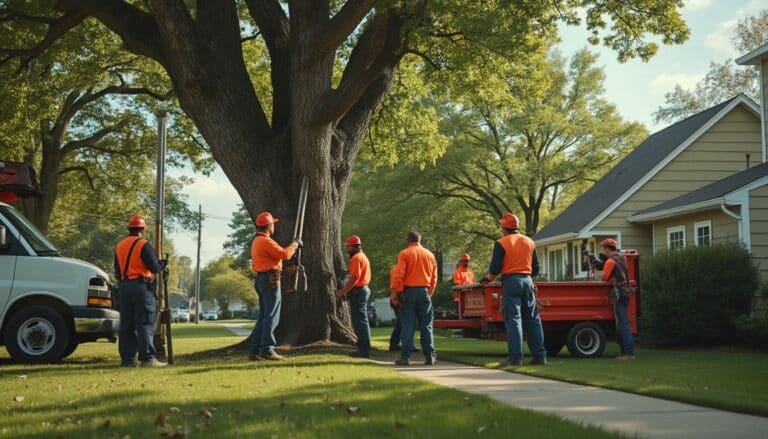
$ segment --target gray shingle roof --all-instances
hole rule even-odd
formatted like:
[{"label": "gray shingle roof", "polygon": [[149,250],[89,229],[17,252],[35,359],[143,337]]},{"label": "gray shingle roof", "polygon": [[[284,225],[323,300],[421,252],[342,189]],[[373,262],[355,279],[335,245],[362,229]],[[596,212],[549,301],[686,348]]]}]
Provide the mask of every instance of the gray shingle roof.
[{"label": "gray shingle roof", "polygon": [[685,194],[660,204],[638,212],[634,215],[640,215],[672,209],[719,198],[724,196],[762,177],[768,176],[768,161],[755,166],[712,183],[694,191]]},{"label": "gray shingle roof", "polygon": [[539,240],[564,234],[579,232],[595,218],[626,192],[683,142],[708,122],[721,110],[742,95],[740,95],[693,115],[653,134],[623,159],[603,177],[535,235],[534,239]]}]

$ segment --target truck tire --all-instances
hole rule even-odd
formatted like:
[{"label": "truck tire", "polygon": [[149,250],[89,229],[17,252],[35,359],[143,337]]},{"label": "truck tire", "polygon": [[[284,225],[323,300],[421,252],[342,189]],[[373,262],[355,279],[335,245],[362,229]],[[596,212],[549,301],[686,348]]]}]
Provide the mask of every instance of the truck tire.
[{"label": "truck tire", "polygon": [[53,309],[46,306],[30,306],[19,310],[9,321],[5,331],[5,338],[4,343],[12,358],[18,362],[30,364],[58,362],[63,358],[73,336],[70,329],[62,315]]},{"label": "truck tire", "polygon": [[606,337],[602,328],[597,324],[590,322],[582,322],[573,326],[569,332],[567,338],[567,347],[572,356],[583,358],[590,358],[599,357],[603,352],[606,346]]},{"label": "truck tire", "polygon": [[77,348],[79,345],[75,337],[71,337],[70,341],[62,355],[62,359],[69,357]]},{"label": "truck tire", "polygon": [[544,346],[547,351],[547,356],[554,357],[558,355],[566,344],[566,335],[561,333],[555,333],[553,334],[545,334],[544,341]]}]

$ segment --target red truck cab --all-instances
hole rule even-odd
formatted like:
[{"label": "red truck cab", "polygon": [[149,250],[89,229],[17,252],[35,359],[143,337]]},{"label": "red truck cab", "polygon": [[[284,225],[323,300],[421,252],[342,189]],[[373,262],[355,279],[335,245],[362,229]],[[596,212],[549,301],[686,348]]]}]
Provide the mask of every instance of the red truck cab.
[{"label": "red truck cab", "polygon": [[[611,299],[613,288],[611,283],[599,280],[536,282],[538,304],[544,331],[544,343],[549,356],[556,356],[565,345],[573,356],[588,358],[601,356],[609,339],[615,339],[617,334],[614,309]],[[493,339],[506,339],[502,309],[502,290],[500,281],[483,284],[471,284],[452,288],[459,294],[459,319],[435,320],[434,327],[462,329],[465,336]],[[636,288],[636,292],[631,296],[628,311],[632,332],[637,334],[637,319],[640,313],[639,255],[634,251],[621,251],[626,258],[630,281]]]}]

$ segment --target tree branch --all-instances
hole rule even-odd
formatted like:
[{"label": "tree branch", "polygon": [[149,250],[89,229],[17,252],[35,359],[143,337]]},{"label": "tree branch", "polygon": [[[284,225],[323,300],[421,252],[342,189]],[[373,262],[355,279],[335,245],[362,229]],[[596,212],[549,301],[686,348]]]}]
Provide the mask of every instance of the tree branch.
[{"label": "tree branch", "polygon": [[127,120],[123,119],[114,125],[108,126],[98,131],[83,139],[69,142],[63,146],[61,150],[63,155],[68,154],[76,150],[88,147],[92,147],[99,141],[108,135],[119,131],[127,125]]},{"label": "tree branch", "polygon": [[67,12],[62,16],[49,24],[45,37],[33,47],[26,49],[16,49],[0,48],[0,54],[7,56],[0,61],[0,65],[14,58],[20,58],[23,65],[29,62],[29,60],[38,56],[46,50],[56,41],[73,28],[79,25],[88,15],[82,8],[76,8]]},{"label": "tree branch", "polygon": [[83,173],[86,177],[88,181],[91,190],[94,190],[95,188],[93,181],[88,169],[83,166],[72,166],[66,167],[60,169],[57,174],[60,175],[70,172],[78,171]]},{"label": "tree branch", "polygon": [[64,11],[81,9],[96,18],[118,35],[122,40],[128,50],[136,54],[150,57],[165,66],[165,59],[159,37],[159,29],[155,20],[152,15],[122,0],[57,0],[56,7]]},{"label": "tree branch", "polygon": [[325,23],[314,38],[315,43],[312,51],[321,54],[326,54],[337,49],[349,36],[357,27],[368,13],[372,10],[375,0],[347,0],[343,6],[330,20]]}]

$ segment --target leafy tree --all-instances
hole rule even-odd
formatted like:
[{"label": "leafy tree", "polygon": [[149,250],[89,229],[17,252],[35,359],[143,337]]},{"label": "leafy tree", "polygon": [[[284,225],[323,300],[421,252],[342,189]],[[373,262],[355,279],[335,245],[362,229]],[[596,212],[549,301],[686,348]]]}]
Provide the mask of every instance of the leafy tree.
[{"label": "leafy tree", "polygon": [[250,259],[250,246],[253,239],[257,232],[256,228],[250,215],[243,205],[239,204],[237,210],[232,213],[232,219],[229,224],[232,231],[227,235],[227,239],[223,246],[227,254],[233,258],[233,267],[247,273],[251,272]]},{"label": "leafy tree", "polygon": [[[393,84],[402,59],[409,53],[422,57],[421,72],[444,68],[456,75],[465,75],[467,66],[483,64],[486,55],[501,54],[508,59],[519,59],[533,44],[530,37],[555,33],[557,21],[578,22],[576,7],[582,7],[595,43],[601,35],[603,43],[615,49],[622,60],[637,56],[647,60],[659,49],[657,43],[644,40],[647,34],[660,35],[664,43],[681,43],[689,35],[678,11],[679,0],[583,1],[562,0],[525,2],[444,0],[402,1],[398,0],[308,1],[248,0],[244,1],[198,0],[193,4],[179,0],[153,0],[135,3],[118,0],[60,0],[55,3],[62,14],[49,27],[49,37],[29,49],[16,49],[12,54],[23,58],[37,55],[90,15],[119,35],[130,52],[156,60],[168,73],[182,107],[199,129],[220,166],[235,186],[251,216],[268,209],[285,219],[278,227],[278,240],[289,240],[301,176],[309,176],[311,192],[307,208],[308,220],[305,229],[305,260],[311,284],[308,294],[285,297],[279,337],[282,343],[301,343],[327,339],[346,341],[353,340],[345,307],[334,297],[336,275],[344,266],[340,243],[340,222],[354,163],[373,116]],[[255,85],[243,56],[243,30],[255,27],[269,52],[270,93],[264,93]]]},{"label": "leafy tree", "polygon": [[[675,86],[674,90],[665,94],[665,106],[661,106],[654,114],[654,119],[656,123],[664,122],[671,123],[724,101],[738,94],[743,93],[755,100],[759,100],[759,69],[755,66],[738,66],[731,58],[719,63],[711,62],[709,70],[704,78],[696,84],[693,89],[686,89],[679,85]],[[740,53],[745,54],[768,42],[768,8],[753,16],[739,20],[732,38],[733,45]]]},{"label": "leafy tree", "polygon": [[210,299],[215,299],[221,311],[224,315],[228,315],[230,305],[234,302],[240,301],[244,303],[248,309],[252,309],[257,302],[257,297],[251,281],[239,271],[231,269],[224,273],[218,274],[206,280],[205,287],[207,291],[206,296]]},{"label": "leafy tree", "polygon": [[569,63],[557,52],[548,54],[543,50],[529,54],[527,65],[521,69],[513,64],[499,70],[507,86],[477,92],[464,97],[462,106],[451,103],[442,106],[446,121],[444,132],[450,139],[450,145],[445,155],[421,177],[417,192],[434,196],[460,200],[473,210],[485,213],[487,226],[469,232],[495,239],[498,233],[495,221],[506,212],[515,212],[520,215],[524,232],[534,236],[547,210],[557,211],[561,195],[572,185],[592,181],[606,169],[608,165],[640,143],[648,134],[641,124],[624,122],[613,105],[603,98],[604,72],[595,65],[596,55],[584,49],[576,53]]}]

